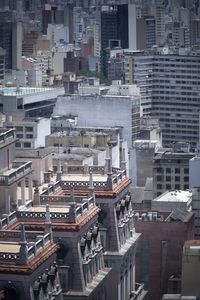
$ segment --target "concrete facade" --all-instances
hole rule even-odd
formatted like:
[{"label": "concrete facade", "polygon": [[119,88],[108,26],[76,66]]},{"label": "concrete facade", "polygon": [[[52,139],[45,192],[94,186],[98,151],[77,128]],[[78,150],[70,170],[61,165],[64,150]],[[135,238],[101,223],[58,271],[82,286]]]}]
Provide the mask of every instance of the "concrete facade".
[{"label": "concrete facade", "polygon": [[15,145],[17,149],[28,149],[26,148],[34,149],[40,147],[44,147],[45,145],[45,137],[50,134],[51,130],[50,125],[50,119],[44,118],[32,118],[28,119],[24,119],[15,121],[8,121],[3,124],[7,128],[15,128],[16,132],[16,136],[18,140]]},{"label": "concrete facade", "polygon": [[[1,214],[8,214],[15,209],[21,205],[24,205],[27,201],[32,199],[32,180],[31,175],[32,169],[32,165],[30,161],[26,162],[20,162],[16,161],[15,150],[15,141],[16,143],[15,133],[14,129],[0,129],[0,168],[1,172],[0,179],[0,202]],[[28,199],[26,198],[25,191],[25,182],[29,182],[28,183],[29,188]],[[18,195],[17,190],[19,184],[20,186],[20,195]]]},{"label": "concrete facade", "polygon": [[180,276],[181,272],[182,258],[182,253],[183,246],[186,240],[193,238],[194,234],[194,215],[191,213],[187,213],[185,219],[173,219],[173,213],[158,213],[154,211],[145,212],[135,212],[134,215],[136,232],[141,232],[142,234],[138,244],[136,256],[136,281],[144,283],[144,287],[149,291],[148,296],[149,300],[157,300],[161,299],[162,295],[167,292],[168,285],[168,281],[172,275]]}]

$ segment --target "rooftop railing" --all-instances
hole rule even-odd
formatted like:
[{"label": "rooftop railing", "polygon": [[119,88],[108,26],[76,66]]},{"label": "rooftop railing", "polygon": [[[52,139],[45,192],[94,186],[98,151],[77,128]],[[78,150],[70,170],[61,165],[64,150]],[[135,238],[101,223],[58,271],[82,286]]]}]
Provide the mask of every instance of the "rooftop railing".
[{"label": "rooftop railing", "polygon": [[13,170],[11,168],[10,173],[11,174],[3,175],[5,174],[0,174],[0,185],[9,185],[18,180],[24,176],[32,171],[32,162],[28,162],[24,163],[23,162],[19,163],[20,162],[14,162],[12,166]]},{"label": "rooftop railing", "polygon": [[[31,242],[33,243],[29,246],[27,243],[27,262],[29,261],[35,256],[42,251],[40,250],[43,249],[48,245],[51,243],[51,233],[47,233],[43,236],[40,236],[40,239],[36,242]],[[6,251],[8,252],[2,251],[0,249],[0,261],[4,263],[8,263],[21,264],[20,251],[20,242],[1,242],[2,244],[9,245],[12,247],[16,247],[16,253],[15,251],[14,254],[12,250],[12,252]],[[19,246],[19,248],[18,248],[15,246]],[[19,231],[18,234],[19,236]]]},{"label": "rooftop railing", "polygon": [[15,138],[15,129],[9,129],[1,131],[0,132],[0,144],[5,143],[8,139],[13,138]]}]

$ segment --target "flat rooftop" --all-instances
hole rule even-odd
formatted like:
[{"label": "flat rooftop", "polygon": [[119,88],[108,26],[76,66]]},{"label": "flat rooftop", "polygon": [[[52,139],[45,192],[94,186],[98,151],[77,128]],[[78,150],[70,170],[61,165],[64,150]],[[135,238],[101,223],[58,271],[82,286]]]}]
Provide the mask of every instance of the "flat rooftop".
[{"label": "flat rooftop", "polygon": [[158,197],[153,200],[153,201],[160,202],[183,202],[187,203],[190,199],[191,201],[192,193],[191,191],[186,191],[178,190],[176,191],[168,191],[164,193]]},{"label": "flat rooftop", "polygon": [[[65,207],[64,204],[61,206],[56,206],[58,207],[54,206],[49,206],[49,209],[50,213],[69,213],[70,206],[66,206],[66,205],[65,203]],[[43,213],[45,212],[46,214],[46,206],[36,206],[29,208],[29,212]]]},{"label": "flat rooftop", "polygon": [[[75,174],[64,174],[62,175],[62,179],[65,183],[66,182],[76,181],[89,182],[89,177],[87,173],[87,175]],[[93,182],[107,182],[107,174],[105,175],[101,175],[93,174]]]},{"label": "flat rooftop", "polygon": [[27,87],[22,87],[18,88],[14,87],[2,87],[4,88],[0,88],[0,96],[12,96],[27,95],[35,93],[38,93],[48,91],[54,90],[54,88],[47,88]]},{"label": "flat rooftop", "polygon": [[0,243],[0,252],[3,253],[19,253],[20,249],[20,245],[19,244],[5,243]]}]

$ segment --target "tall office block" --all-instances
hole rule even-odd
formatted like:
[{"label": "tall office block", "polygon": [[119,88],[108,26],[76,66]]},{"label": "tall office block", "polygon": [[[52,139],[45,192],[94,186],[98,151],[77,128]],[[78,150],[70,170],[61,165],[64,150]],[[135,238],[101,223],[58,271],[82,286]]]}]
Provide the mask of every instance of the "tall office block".
[{"label": "tall office block", "polygon": [[4,51],[1,47],[0,49],[0,80],[3,80],[4,79],[5,69],[5,49]]},{"label": "tall office block", "polygon": [[[0,35],[0,47],[2,47],[5,51],[5,68],[7,69],[11,69],[12,67],[12,23],[10,22],[7,23],[0,21],[0,28],[1,26]],[[2,20],[3,11],[2,13],[1,11],[0,16],[0,20]]]},{"label": "tall office block", "polygon": [[137,49],[141,50],[145,49],[150,48],[156,44],[156,22],[154,17],[148,16],[150,17],[139,18],[136,20],[137,32],[136,37],[137,35]]},{"label": "tall office block", "polygon": [[160,4],[161,5],[152,5],[151,8],[151,14],[155,17],[156,21],[156,44],[159,45],[163,44],[165,39],[165,22],[164,24],[165,11],[164,6]]},{"label": "tall office block", "polygon": [[143,113],[147,115],[150,114],[159,120],[163,135],[163,146],[170,146],[175,142],[188,142],[194,149],[199,139],[199,104],[200,106],[199,91],[200,79],[198,75],[200,68],[200,52],[181,48],[176,50],[164,47],[149,51],[143,52],[124,50],[124,74],[126,83],[135,83],[140,87],[141,93],[141,104],[143,109]]},{"label": "tall office block", "polygon": [[17,23],[13,23],[12,30],[12,69],[17,70],[17,69],[21,69],[21,65],[22,47],[22,23],[20,22],[15,22]]},{"label": "tall office block", "polygon": [[22,31],[20,19],[21,17],[17,15],[17,16],[11,11],[0,11],[0,47],[2,47],[5,51],[5,69],[20,69],[21,67],[22,44]]},{"label": "tall office block", "polygon": [[106,69],[107,58],[106,53],[106,48],[121,47],[124,49],[130,48],[132,49],[136,49],[136,9],[134,4],[120,4],[122,5],[108,6],[107,5],[106,10],[101,11],[101,69],[103,73],[107,76]]},{"label": "tall office block", "polygon": [[199,112],[198,108],[200,104],[199,93],[198,87],[200,83],[199,73],[200,63],[200,55],[197,53],[183,51],[182,53],[172,53],[164,55],[164,53],[156,54],[153,59],[153,83],[152,106],[152,115],[159,118],[163,134],[163,141],[164,145],[168,146],[175,141],[182,141],[189,142],[194,148],[199,139]]}]

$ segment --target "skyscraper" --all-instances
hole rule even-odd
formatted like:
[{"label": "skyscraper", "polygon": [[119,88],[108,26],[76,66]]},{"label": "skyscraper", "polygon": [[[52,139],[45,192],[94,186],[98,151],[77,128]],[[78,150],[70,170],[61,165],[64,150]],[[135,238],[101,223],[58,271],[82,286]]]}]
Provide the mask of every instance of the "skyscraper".
[{"label": "skyscraper", "polygon": [[119,5],[111,5],[106,7],[101,13],[101,69],[104,74],[107,75],[105,70],[106,58],[106,48],[112,48],[117,46],[125,49],[129,48],[132,49],[136,49],[136,10],[134,4],[123,4]]}]

